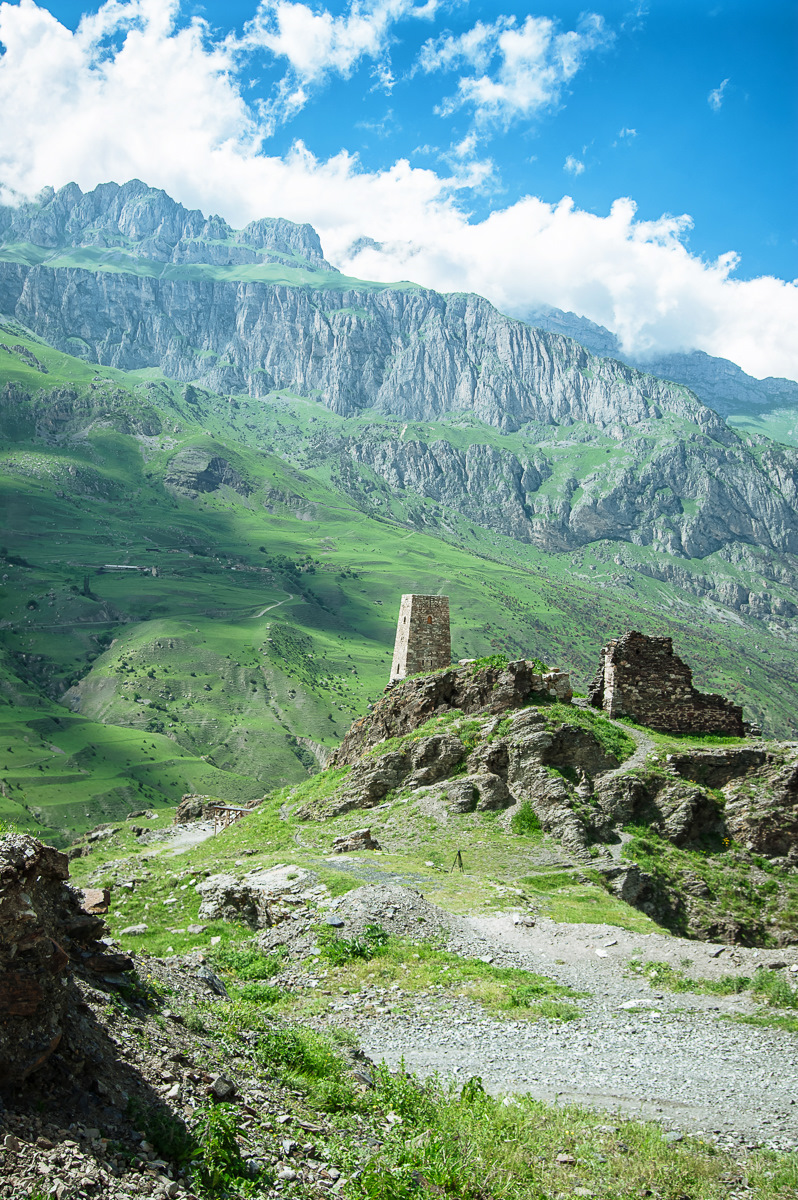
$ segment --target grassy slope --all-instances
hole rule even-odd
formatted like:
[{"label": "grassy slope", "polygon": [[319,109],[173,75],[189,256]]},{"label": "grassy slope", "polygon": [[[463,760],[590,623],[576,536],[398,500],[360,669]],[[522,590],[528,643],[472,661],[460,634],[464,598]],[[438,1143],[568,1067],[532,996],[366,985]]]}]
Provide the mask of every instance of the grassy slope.
[{"label": "grassy slope", "polygon": [[[341,486],[336,460],[307,453],[309,434],[353,432],[375,422],[374,414],[343,422],[312,399],[274,395],[268,402],[187,394],[171,381],[95,367],[57,352],[8,323],[0,332],[0,380],[18,384],[37,399],[0,405],[0,486],[7,519],[0,597],[0,635],[13,711],[0,709],[6,740],[2,810],[21,819],[36,808],[46,826],[80,828],[126,807],[175,801],[183,791],[199,789],[237,801],[304,777],[313,759],[298,737],[330,746],[385,684],[400,593],[445,591],[451,596],[456,657],[503,650],[513,655],[534,654],[574,672],[577,685],[586,686],[604,640],[629,626],[672,634],[703,687],[725,691],[781,732],[791,731],[798,681],[788,640],[636,572],[618,573],[613,546],[600,542],[573,555],[546,554],[481,528],[429,502],[398,500],[362,475]],[[227,487],[190,499],[167,490],[162,481],[171,457],[186,444],[225,456],[252,489],[245,497]],[[463,415],[447,426],[411,429],[407,435],[489,441],[517,450],[524,447]],[[34,726],[38,712],[74,727],[74,739],[40,760],[24,756],[41,742]],[[573,470],[574,429],[561,447],[563,470]],[[52,703],[72,684],[67,699],[82,721]],[[81,739],[98,747],[97,759],[87,767]],[[413,527],[413,503],[424,507],[425,528]],[[138,572],[103,571],[108,563],[141,566]],[[51,389],[68,386],[78,398],[66,401]],[[12,349],[23,345],[48,373]],[[592,470],[593,460],[585,447],[583,468]]]}]

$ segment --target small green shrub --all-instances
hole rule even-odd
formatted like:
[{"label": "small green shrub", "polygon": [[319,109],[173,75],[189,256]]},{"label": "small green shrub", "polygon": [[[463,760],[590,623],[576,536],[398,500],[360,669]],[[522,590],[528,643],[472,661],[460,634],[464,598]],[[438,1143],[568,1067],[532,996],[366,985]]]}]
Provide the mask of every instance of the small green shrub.
[{"label": "small green shrub", "polygon": [[503,668],[508,664],[508,658],[506,654],[500,653],[494,653],[494,654],[477,658],[468,664],[469,670],[472,674],[481,669],[490,667]]},{"label": "small green shrub", "polygon": [[752,983],[752,991],[755,997],[763,999],[767,1006],[794,1009],[798,1009],[798,991],[794,990],[786,976],[778,972],[758,968]]},{"label": "small green shrub", "polygon": [[256,981],[270,978],[279,971],[281,964],[281,957],[278,953],[269,955],[254,946],[238,947],[224,947],[220,946],[209,956],[217,969],[223,973],[233,975],[245,981]]},{"label": "small green shrub", "polygon": [[235,988],[235,997],[250,1003],[254,1003],[262,1005],[272,1005],[282,998],[283,992],[278,987],[260,983],[247,983]]},{"label": "small green shrub", "polygon": [[545,982],[531,984],[525,984],[513,989],[510,993],[508,1003],[510,1007],[528,1007],[541,998],[550,994],[551,986]]},{"label": "small green shrub", "polygon": [[265,1032],[257,1048],[256,1056],[262,1065],[278,1070],[288,1080],[306,1089],[310,1100],[317,1108],[330,1112],[341,1111],[351,1106],[355,1098],[354,1085],[348,1077],[347,1065],[338,1052],[334,1039],[316,1031],[294,1026],[285,1026]]},{"label": "small green shrub", "polygon": [[316,933],[321,946],[321,956],[336,967],[356,959],[370,960],[382,953],[390,937],[381,925],[371,924],[366,926],[362,938],[347,939],[337,936],[334,929],[328,926],[322,926]]},{"label": "small green shrub", "polygon": [[510,825],[513,834],[530,836],[539,834],[543,831],[540,822],[529,801],[523,801],[521,805],[511,819]]},{"label": "small green shrub", "polygon": [[562,1000],[554,999],[544,999],[536,1003],[528,1006],[533,1013],[543,1018],[567,1021],[579,1019],[584,1015],[583,1011],[575,1005]]},{"label": "small green shrub", "polygon": [[237,1138],[240,1115],[235,1105],[225,1103],[217,1104],[209,1103],[198,1111],[193,1126],[197,1147],[193,1156],[191,1171],[193,1186],[207,1196],[257,1196],[274,1184],[274,1172],[262,1170],[254,1179],[243,1157]]}]

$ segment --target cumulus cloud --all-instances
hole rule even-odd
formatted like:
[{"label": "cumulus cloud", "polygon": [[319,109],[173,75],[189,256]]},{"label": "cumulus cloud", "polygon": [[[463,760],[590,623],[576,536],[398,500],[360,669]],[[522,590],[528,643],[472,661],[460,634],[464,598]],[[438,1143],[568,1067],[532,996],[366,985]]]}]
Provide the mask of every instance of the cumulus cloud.
[{"label": "cumulus cloud", "polygon": [[576,30],[561,33],[551,18],[528,16],[520,27],[514,16],[501,16],[492,24],[477,22],[473,28],[457,36],[446,34],[425,44],[419,55],[418,67],[425,72],[448,71],[461,67],[472,69],[458,79],[457,92],[443,103],[440,112],[448,114],[462,107],[471,107],[478,122],[484,124],[497,123],[507,125],[517,118],[531,116],[555,104],[559,99],[563,88],[575,75],[589,52],[608,44],[612,38],[601,16],[592,13],[582,16]]},{"label": "cumulus cloud", "polygon": [[354,0],[343,15],[335,16],[325,9],[318,11],[296,0],[261,0],[254,18],[245,25],[243,36],[237,44],[242,48],[265,48],[276,57],[286,58],[297,78],[308,84],[332,73],[348,76],[362,58],[377,59],[386,52],[390,27],[399,19],[410,16],[432,18],[437,6],[437,0],[430,0],[420,5],[411,0],[374,0],[364,3]]},{"label": "cumulus cloud", "polygon": [[710,107],[716,112],[720,111],[723,101],[725,91],[731,79],[725,78],[718,87],[709,92],[707,99]]},{"label": "cumulus cloud", "polygon": [[572,155],[568,155],[565,161],[563,169],[567,172],[576,176],[582,174],[585,170],[585,163]]},{"label": "cumulus cloud", "polygon": [[655,221],[638,221],[632,200],[619,199],[606,216],[580,211],[568,197],[552,205],[530,196],[495,211],[484,220],[470,220],[464,201],[484,167],[454,157],[448,176],[400,160],[383,170],[368,171],[348,152],[321,161],[299,142],[284,157],[268,153],[264,123],[243,97],[239,80],[246,70],[236,44],[214,37],[201,19],[178,25],[176,0],[112,0],[71,33],[32,0],[0,5],[0,112],[0,174],[6,200],[74,180],[86,190],[103,181],[142,178],[188,205],[219,213],[237,227],[259,216],[277,215],[315,224],[329,258],[347,272],[381,280],[411,279],[442,290],[475,290],[504,310],[519,316],[547,303],[580,313],[615,330],[631,353],[697,348],[733,359],[751,373],[798,376],[798,286],[775,278],[736,281],[733,253],[708,263],[689,253],[685,244],[689,218],[665,216]]}]

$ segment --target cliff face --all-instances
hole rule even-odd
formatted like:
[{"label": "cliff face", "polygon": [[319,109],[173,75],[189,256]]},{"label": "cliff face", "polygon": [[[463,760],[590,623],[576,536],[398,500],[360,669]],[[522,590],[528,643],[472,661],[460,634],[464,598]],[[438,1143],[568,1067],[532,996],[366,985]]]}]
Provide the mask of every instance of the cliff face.
[{"label": "cliff face", "polygon": [[168,376],[225,392],[243,391],[258,396],[285,388],[301,395],[317,395],[334,412],[349,416],[366,407],[412,420],[433,420],[449,412],[469,412],[487,424],[506,430],[517,430],[526,422],[556,423],[589,422],[603,428],[657,417],[665,412],[713,427],[721,422],[687,392],[610,360],[596,360],[571,340],[533,330],[500,314],[484,298],[468,295],[444,296],[421,290],[287,287],[260,282],[157,278],[127,274],[0,262],[0,307],[58,348],[124,371],[159,366]]},{"label": "cliff face", "polygon": [[627,434],[628,462],[619,468],[604,462],[577,479],[564,480],[556,490],[540,488],[552,475],[552,464],[543,445],[527,458],[483,444],[459,450],[446,441],[352,440],[346,444],[349,455],[381,476],[393,491],[409,491],[451,506],[472,521],[519,540],[550,550],[564,550],[606,538],[621,539],[690,558],[701,558],[736,540],[781,552],[798,553],[798,516],[796,512],[797,451],[779,447],[760,465],[748,446],[725,428],[694,432],[694,438],[657,445],[652,423],[645,429]]},{"label": "cliff face", "polygon": [[[331,271],[313,229],[281,220],[260,220],[237,232],[218,219],[185,208],[139,181],[104,185],[85,195],[73,184],[18,209],[0,208],[0,237],[7,247],[0,262],[0,308],[60,349],[102,365],[128,370],[158,367],[168,376],[217,391],[264,397],[280,392],[316,399],[344,419],[369,412],[409,422],[471,422],[472,446],[461,448],[439,431],[426,441],[422,429],[396,436],[395,425],[316,443],[320,455],[337,456],[349,472],[363,469],[392,493],[429,499],[486,528],[548,551],[565,551],[608,539],[635,544],[671,556],[701,558],[741,542],[772,555],[798,554],[798,451],[780,447],[752,447],[685,389],[607,357],[595,357],[574,339],[507,318],[478,296],[357,283]],[[556,310],[546,316],[550,327],[583,336],[604,356],[612,350],[612,334]],[[507,448],[477,423],[518,436]],[[742,593],[733,592],[734,608],[749,603]]]},{"label": "cliff face", "polygon": [[706,405],[725,416],[735,413],[753,413],[764,408],[786,407],[798,408],[798,383],[790,379],[770,377],[761,380],[749,375],[733,362],[698,351],[669,353],[643,358],[624,354],[615,335],[607,329],[573,313],[552,308],[529,313],[527,319],[535,327],[573,338],[598,357],[610,357],[657,376],[686,386]]}]

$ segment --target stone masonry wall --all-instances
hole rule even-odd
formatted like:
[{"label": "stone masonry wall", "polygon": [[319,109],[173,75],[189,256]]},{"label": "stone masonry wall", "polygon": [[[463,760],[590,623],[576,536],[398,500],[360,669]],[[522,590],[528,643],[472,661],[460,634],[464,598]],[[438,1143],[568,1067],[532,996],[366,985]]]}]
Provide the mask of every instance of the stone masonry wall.
[{"label": "stone masonry wall", "polygon": [[451,650],[448,596],[404,594],[401,601],[390,681],[393,682],[421,672],[427,672],[451,666]]},{"label": "stone masonry wall", "polygon": [[598,672],[588,693],[591,706],[602,709],[610,717],[627,716],[643,725],[667,732],[712,733],[743,736],[742,708],[717,694],[702,694],[693,687],[691,669],[673,652],[672,639],[668,637],[649,637],[634,630],[603,647]]}]

